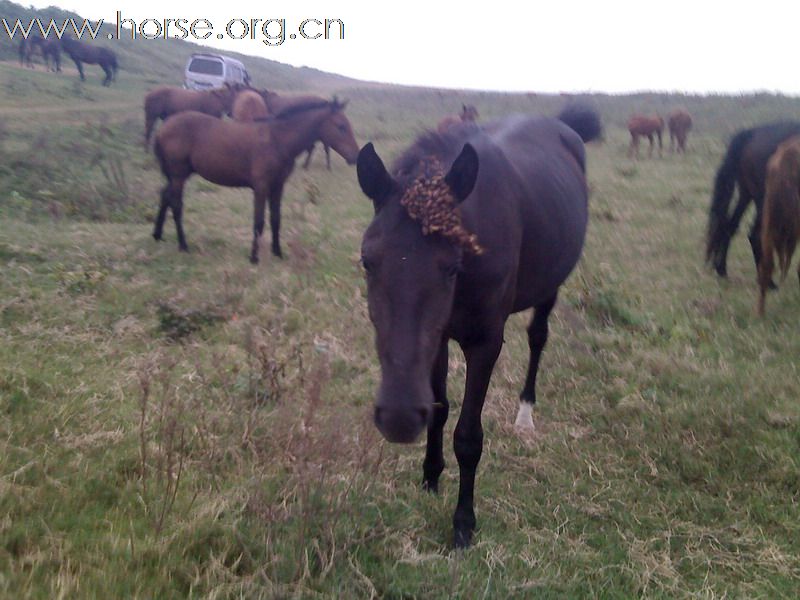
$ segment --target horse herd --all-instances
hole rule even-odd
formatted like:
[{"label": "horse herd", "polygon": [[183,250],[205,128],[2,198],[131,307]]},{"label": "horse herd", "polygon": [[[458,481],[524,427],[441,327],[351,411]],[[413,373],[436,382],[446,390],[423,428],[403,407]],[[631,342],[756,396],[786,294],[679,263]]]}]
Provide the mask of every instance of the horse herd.
[{"label": "horse herd", "polygon": [[74,61],[81,80],[85,80],[83,64],[96,64],[101,67],[105,75],[103,86],[109,86],[116,76],[118,65],[116,54],[110,49],[100,46],[96,46],[65,36],[61,38],[46,38],[33,35],[22,40],[18,47],[19,64],[33,68],[34,64],[33,58],[38,50],[41,55],[47,69],[54,72],[61,72],[61,51],[65,53]]},{"label": "horse herd", "polygon": [[[374,216],[362,239],[361,257],[381,374],[374,407],[374,424],[389,442],[410,443],[427,429],[427,445],[423,468],[423,488],[436,493],[443,468],[443,430],[450,409],[446,391],[449,339],[458,342],[466,359],[466,383],[461,411],[453,437],[460,475],[458,499],[453,519],[455,545],[469,546],[476,524],[473,504],[475,477],[483,446],[481,413],[491,375],[501,348],[505,323],[511,314],[531,308],[534,313],[528,329],[529,361],[515,426],[531,430],[539,360],[548,338],[548,320],[561,287],[581,256],[588,218],[585,143],[602,137],[598,112],[580,105],[567,106],[557,118],[517,115],[479,124],[476,107],[464,105],[460,115],[445,117],[436,128],[423,134],[387,168],[371,142],[359,150],[342,102],[311,96],[286,96],[254,88],[194,91],[162,86],[148,93],[145,102],[145,145],[149,145],[156,120],[165,120],[155,135],[154,150],[166,180],[153,234],[160,241],[167,210],[173,211],[180,250],[188,250],[182,224],[182,197],[185,180],[194,172],[220,185],[252,188],[254,200],[253,234],[250,261],[258,262],[265,207],[269,203],[273,254],[282,257],[279,239],[281,194],[297,156],[320,141],[356,166],[360,189],[373,202]],[[716,176],[707,232],[706,258],[724,278],[728,246],[751,199],[758,212],[750,236],[761,292],[757,310],[763,313],[765,291],[771,285],[775,254],[784,277],[800,233],[800,123],[777,123],[745,130],[734,136]],[[661,136],[662,118],[635,117],[630,120],[631,150],[638,149],[637,136]],[[685,152],[691,116],[681,109],[668,116],[676,152]],[[740,199],[733,212],[728,209],[736,185]]]}]

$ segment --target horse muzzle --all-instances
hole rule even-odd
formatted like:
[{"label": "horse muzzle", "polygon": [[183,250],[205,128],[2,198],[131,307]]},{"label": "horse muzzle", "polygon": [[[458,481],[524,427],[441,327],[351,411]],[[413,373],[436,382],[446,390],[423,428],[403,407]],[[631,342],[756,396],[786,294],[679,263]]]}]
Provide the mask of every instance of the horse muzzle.
[{"label": "horse muzzle", "polygon": [[388,442],[409,444],[414,442],[428,425],[432,411],[430,406],[411,406],[396,408],[378,404],[374,409],[374,421],[377,428]]}]

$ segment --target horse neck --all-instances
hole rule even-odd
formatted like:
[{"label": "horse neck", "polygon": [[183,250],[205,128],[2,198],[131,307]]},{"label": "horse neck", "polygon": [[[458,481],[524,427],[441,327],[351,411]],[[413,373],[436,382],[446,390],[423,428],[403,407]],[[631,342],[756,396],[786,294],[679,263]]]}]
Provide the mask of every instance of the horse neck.
[{"label": "horse neck", "polygon": [[273,140],[282,153],[293,159],[320,138],[320,129],[322,124],[331,114],[331,107],[326,105],[320,108],[310,109],[288,118],[276,121],[272,127]]}]

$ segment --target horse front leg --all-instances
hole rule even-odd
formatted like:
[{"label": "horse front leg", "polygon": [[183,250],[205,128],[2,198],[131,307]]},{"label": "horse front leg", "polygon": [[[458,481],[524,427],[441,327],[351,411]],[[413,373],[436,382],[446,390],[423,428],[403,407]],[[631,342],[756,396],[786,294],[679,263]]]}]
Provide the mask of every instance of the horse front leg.
[{"label": "horse front leg", "polygon": [[445,466],[443,454],[443,429],[448,417],[449,407],[446,391],[446,384],[448,369],[448,340],[443,337],[432,372],[431,383],[434,399],[434,404],[431,422],[428,427],[426,453],[423,465],[423,488],[433,493],[437,493],[439,478]]},{"label": "horse front leg", "polygon": [[270,221],[272,240],[272,253],[279,258],[283,258],[283,254],[280,245],[280,240],[279,235],[281,220],[281,203],[283,186],[283,182],[272,186],[269,199]]},{"label": "horse front leg", "polygon": [[460,479],[457,506],[453,517],[454,535],[454,543],[457,548],[464,548],[470,545],[476,525],[474,510],[474,487],[477,468],[482,454],[483,440],[483,431],[481,421],[481,413],[492,372],[502,346],[502,324],[478,344],[462,347],[465,355],[467,371],[465,391],[462,410],[455,429],[454,438],[454,449],[459,466]]},{"label": "horse front leg", "polygon": [[73,59],[76,65],[81,81],[85,81],[85,77],[82,64],[81,62],[75,59]]}]

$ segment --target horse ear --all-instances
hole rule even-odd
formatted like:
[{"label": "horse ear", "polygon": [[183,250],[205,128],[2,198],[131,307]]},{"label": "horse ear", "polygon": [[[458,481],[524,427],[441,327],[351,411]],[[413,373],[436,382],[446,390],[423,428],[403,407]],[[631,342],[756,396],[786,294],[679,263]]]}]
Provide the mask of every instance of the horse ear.
[{"label": "horse ear", "polygon": [[357,160],[357,173],[360,186],[365,195],[372,199],[376,214],[395,187],[395,183],[387,171],[382,161],[376,152],[371,142],[365,145],[360,151]]},{"label": "horse ear", "polygon": [[474,148],[471,144],[466,143],[445,177],[445,181],[450,188],[458,202],[463,201],[472,192],[477,178],[479,166],[479,160],[478,155]]}]

